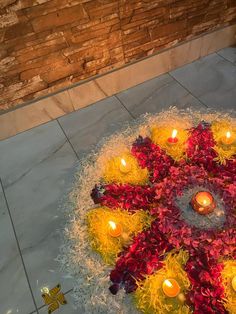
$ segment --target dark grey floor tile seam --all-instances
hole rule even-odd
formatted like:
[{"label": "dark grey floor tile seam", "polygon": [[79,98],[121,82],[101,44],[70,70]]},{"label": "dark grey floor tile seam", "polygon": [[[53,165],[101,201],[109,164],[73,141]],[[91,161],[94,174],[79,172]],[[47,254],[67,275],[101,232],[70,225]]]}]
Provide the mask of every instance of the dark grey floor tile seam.
[{"label": "dark grey floor tile seam", "polygon": [[195,95],[184,85],[180,82],[172,75],[171,74],[170,72],[167,73],[183,88],[193,97],[197,99],[202,105],[209,109],[211,107],[209,107],[201,100]]},{"label": "dark grey floor tile seam", "polygon": [[233,62],[223,56],[217,52],[215,52],[217,55],[226,61],[231,63],[232,65],[236,66],[235,62]]},{"label": "dark grey floor tile seam", "polygon": [[8,188],[20,181],[23,178],[29,173],[33,170],[32,169],[41,164],[50,158],[51,158],[51,156],[55,154],[67,143],[67,139],[65,137],[65,141],[59,146],[49,155],[40,160],[35,164],[28,169],[17,178],[13,181],[11,183],[7,183],[5,186],[5,188]]},{"label": "dark grey floor tile seam", "polygon": [[79,161],[79,159],[80,159],[70,140],[67,135],[63,127],[60,123],[58,119],[56,119],[57,122],[59,126],[67,140],[67,141],[75,154],[75,155]]},{"label": "dark grey floor tile seam", "polygon": [[[28,275],[24,261],[21,250],[17,235],[14,224],[10,209],[6,195],[3,184],[1,177],[0,180],[0,184],[2,188],[3,194],[6,204],[6,205],[10,219],[17,246],[21,260],[23,267],[26,278],[29,288],[31,295],[36,311],[35,313],[38,313],[37,307],[33,292]],[[33,313],[32,311],[30,314]]]},{"label": "dark grey floor tile seam", "polygon": [[122,106],[130,115],[133,119],[137,119],[136,118],[132,113],[119,98],[116,93],[114,96],[119,102]]}]

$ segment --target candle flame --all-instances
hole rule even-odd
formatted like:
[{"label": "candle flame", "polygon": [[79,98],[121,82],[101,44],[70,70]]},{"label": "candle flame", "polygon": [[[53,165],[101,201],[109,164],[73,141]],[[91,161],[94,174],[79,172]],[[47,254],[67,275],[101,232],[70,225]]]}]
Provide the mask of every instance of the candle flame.
[{"label": "candle flame", "polygon": [[207,204],[207,200],[205,198],[203,201],[204,206],[205,205]]},{"label": "candle flame", "polygon": [[169,287],[172,288],[173,286],[171,282],[167,279],[163,282]]},{"label": "candle flame", "polygon": [[122,157],[121,162],[121,164],[124,166],[126,166],[126,162]]},{"label": "candle flame", "polygon": [[115,230],[116,228],[116,223],[112,221],[110,221],[108,222],[112,230]]},{"label": "candle flame", "polygon": [[230,139],[229,138],[231,137],[231,133],[232,132],[228,131],[226,133],[226,138]]},{"label": "candle flame", "polygon": [[176,138],[176,136],[178,132],[176,129],[173,129],[172,134],[172,138]]}]

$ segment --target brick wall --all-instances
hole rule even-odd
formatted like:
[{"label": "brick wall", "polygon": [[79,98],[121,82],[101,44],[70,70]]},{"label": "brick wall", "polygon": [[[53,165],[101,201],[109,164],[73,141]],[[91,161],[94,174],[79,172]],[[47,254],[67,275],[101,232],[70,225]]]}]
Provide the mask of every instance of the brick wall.
[{"label": "brick wall", "polygon": [[0,7],[0,113],[27,101],[50,93],[97,74],[106,72],[110,70],[152,54],[161,49],[172,46],[180,42],[216,28],[236,22],[236,0],[230,0],[17,0],[0,0]]}]

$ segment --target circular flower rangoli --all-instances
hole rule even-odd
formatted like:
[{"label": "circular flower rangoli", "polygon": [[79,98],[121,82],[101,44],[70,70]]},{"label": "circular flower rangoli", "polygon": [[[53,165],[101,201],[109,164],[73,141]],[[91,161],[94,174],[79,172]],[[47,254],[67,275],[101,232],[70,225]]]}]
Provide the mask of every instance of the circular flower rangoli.
[{"label": "circular flower rangoli", "polygon": [[141,312],[149,314],[156,313],[179,313],[211,314],[236,313],[236,128],[236,121],[231,117],[218,114],[202,114],[194,112],[179,112],[175,108],[155,116],[148,116],[123,132],[114,135],[106,142],[96,155],[85,161],[75,193],[76,209],[67,231],[68,239],[61,258],[77,281],[75,292],[78,306],[86,313],[132,313]]}]

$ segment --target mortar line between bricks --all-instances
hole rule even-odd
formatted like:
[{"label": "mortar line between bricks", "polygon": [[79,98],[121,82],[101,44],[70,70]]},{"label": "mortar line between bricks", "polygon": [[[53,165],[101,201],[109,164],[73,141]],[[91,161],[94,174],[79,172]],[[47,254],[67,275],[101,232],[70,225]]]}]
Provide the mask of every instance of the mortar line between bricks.
[{"label": "mortar line between bricks", "polygon": [[[36,311],[37,314],[39,314],[38,311],[36,302],[34,296],[33,292],[28,275],[27,273],[25,264],[23,258],[22,253],[20,247],[19,241],[18,240],[17,235],[13,221],[12,215],[11,214],[9,205],[4,188],[3,183],[1,177],[0,180],[0,184],[2,188],[4,199],[5,199],[6,205],[10,219],[13,230],[13,231],[15,238],[19,253],[23,267],[26,278],[31,295]],[[33,312],[29,313],[31,314]]]},{"label": "mortar line between bricks", "polygon": [[136,118],[129,110],[123,103],[119,98],[116,93],[115,95],[114,93],[114,96],[119,102],[122,106],[122,108],[123,106],[125,110],[130,114],[133,119],[137,119]]},{"label": "mortar line between bricks", "polygon": [[70,140],[67,135],[65,131],[60,123],[58,119],[56,119],[56,120],[60,127],[63,133],[71,147],[76,156],[78,160],[80,159],[78,155],[71,142],[70,141]]},{"label": "mortar line between bricks", "polygon": [[187,88],[180,82],[169,72],[167,73],[180,85],[192,96],[197,99],[200,103],[208,109],[211,108],[209,107],[195,95]]}]

